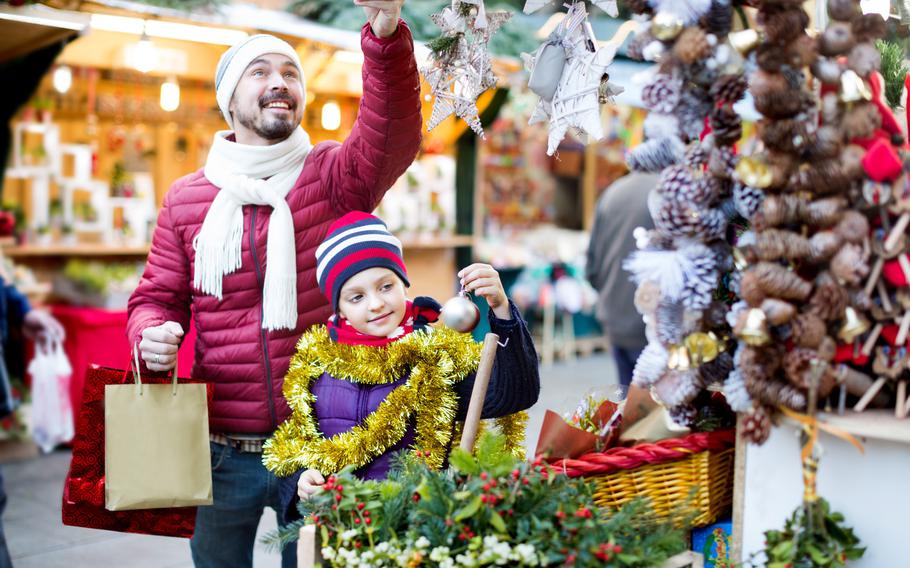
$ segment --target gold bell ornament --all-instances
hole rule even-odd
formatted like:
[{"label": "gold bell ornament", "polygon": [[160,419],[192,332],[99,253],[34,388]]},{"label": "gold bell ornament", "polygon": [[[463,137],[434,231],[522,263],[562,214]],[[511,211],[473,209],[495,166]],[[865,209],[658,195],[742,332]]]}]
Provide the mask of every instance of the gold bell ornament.
[{"label": "gold bell ornament", "polygon": [[760,346],[769,342],[770,338],[766,314],[759,308],[752,308],[747,311],[744,324],[737,334],[739,338],[747,344],[753,346]]},{"label": "gold bell ornament", "polygon": [[868,320],[861,315],[851,306],[847,306],[845,310],[844,322],[838,332],[838,337],[848,343],[852,343],[858,337],[870,329],[870,324]]},{"label": "gold bell ornament", "polygon": [[457,296],[453,297],[444,304],[440,314],[440,318],[443,324],[450,328],[462,333],[467,333],[473,331],[479,322],[480,316],[479,308],[470,300],[469,293],[462,289]]}]

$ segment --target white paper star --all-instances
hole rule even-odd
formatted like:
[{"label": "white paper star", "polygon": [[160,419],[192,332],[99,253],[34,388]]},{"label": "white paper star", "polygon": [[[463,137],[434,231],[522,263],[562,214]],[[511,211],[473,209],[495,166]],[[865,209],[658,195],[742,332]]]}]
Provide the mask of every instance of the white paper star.
[{"label": "white paper star", "polygon": [[593,52],[587,51],[580,43],[567,60],[558,86],[551,104],[541,101],[532,117],[532,121],[539,121],[543,113],[549,114],[549,134],[547,155],[553,155],[569,128],[574,127],[584,131],[597,140],[603,138],[604,134],[600,114],[599,89],[602,78],[613,59],[616,51],[616,45],[608,44]]},{"label": "white paper star", "polygon": [[432,113],[427,125],[428,132],[453,114],[465,120],[474,132],[480,136],[484,136],[476,103],[478,96],[488,89],[496,86],[498,80],[492,70],[491,58],[487,48],[489,39],[512,15],[508,12],[485,13],[482,0],[462,0],[462,3],[476,5],[477,9],[473,18],[465,18],[460,15],[459,6],[455,4],[430,18],[443,29],[443,35],[458,36],[455,52],[441,60],[436,60],[432,66],[422,70],[435,99]]},{"label": "white paper star", "polygon": [[[592,3],[606,12],[611,17],[617,17],[618,13],[617,0],[592,0]],[[524,14],[531,14],[539,10],[548,4],[549,4],[554,0],[527,0],[523,9]]]}]

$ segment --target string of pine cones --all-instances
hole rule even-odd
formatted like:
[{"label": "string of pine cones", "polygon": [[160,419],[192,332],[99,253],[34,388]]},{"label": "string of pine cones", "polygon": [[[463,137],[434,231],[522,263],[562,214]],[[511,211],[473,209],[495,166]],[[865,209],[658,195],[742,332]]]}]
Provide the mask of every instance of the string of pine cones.
[{"label": "string of pine cones", "polygon": [[649,203],[655,229],[638,233],[638,249],[624,264],[639,284],[635,302],[645,321],[649,341],[634,369],[633,384],[650,389],[669,410],[672,419],[688,426],[698,414],[697,398],[709,388],[720,388],[734,369],[732,334],[725,317],[733,293],[725,284],[735,268],[728,238],[732,221],[741,216],[736,205],[748,202],[748,195],[736,196],[735,171],[737,160],[733,146],[742,135],[741,119],[732,106],[744,97],[747,87],[741,58],[728,42],[734,8],[730,2],[685,2],[653,1],[628,4],[643,23],[629,51],[655,63],[652,75],[642,91],[642,99],[649,112],[644,125],[647,141],[630,151],[626,161],[633,171],[660,172],[658,185],[651,193]]}]

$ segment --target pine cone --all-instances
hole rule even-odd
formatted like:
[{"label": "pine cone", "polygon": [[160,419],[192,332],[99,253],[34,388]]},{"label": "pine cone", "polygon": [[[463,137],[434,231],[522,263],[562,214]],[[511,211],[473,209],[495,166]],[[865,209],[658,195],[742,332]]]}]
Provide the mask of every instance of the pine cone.
[{"label": "pine cone", "polygon": [[872,73],[880,68],[881,64],[881,55],[875,46],[870,43],[858,43],[850,52],[848,59],[848,67],[853,70],[861,77],[867,78]]},{"label": "pine cone", "polygon": [[840,154],[842,149],[841,146],[840,132],[833,126],[826,125],[817,129],[810,144],[807,149],[808,155],[813,162],[830,159],[836,159]]},{"label": "pine cone", "polygon": [[845,22],[831,22],[819,38],[818,45],[819,53],[824,56],[831,57],[841,56],[848,53],[855,44],[856,40],[853,36],[851,25]]},{"label": "pine cone", "polygon": [[656,40],[649,32],[638,32],[629,42],[626,54],[631,59],[638,61],[644,61],[644,50],[647,45]]},{"label": "pine cone", "polygon": [[710,95],[715,102],[734,104],[743,98],[748,87],[748,84],[744,76],[736,74],[728,74],[719,78],[717,82],[713,84],[710,90]]},{"label": "pine cone", "polygon": [[736,143],[742,135],[742,128],[741,119],[738,114],[733,109],[731,104],[726,104],[714,108],[711,112],[709,119],[709,123],[718,146],[729,146]]},{"label": "pine cone", "polygon": [[699,368],[699,372],[702,382],[706,385],[718,384],[724,382],[734,367],[733,356],[726,352],[722,352],[712,361],[702,364]]},{"label": "pine cone", "polygon": [[700,26],[709,33],[721,38],[728,35],[732,28],[733,22],[733,11],[729,2],[715,0],[706,14],[700,19]]},{"label": "pine cone", "polygon": [[809,164],[805,164],[792,174],[789,184],[789,190],[795,192],[810,192],[819,195],[846,193],[850,188],[852,183],[845,171],[842,164],[833,159],[828,159]]},{"label": "pine cone", "polygon": [[851,21],[852,32],[857,42],[866,42],[871,43],[886,36],[887,32],[887,26],[885,21],[879,14],[873,13],[869,13],[855,18]]},{"label": "pine cone", "polygon": [[822,318],[813,313],[809,312],[800,314],[793,319],[791,323],[791,336],[797,345],[804,348],[817,349],[825,337],[827,332],[827,328]]},{"label": "pine cone", "polygon": [[818,354],[813,349],[803,348],[796,348],[786,353],[784,360],[784,374],[792,385],[804,391],[809,390],[812,368],[812,361],[818,361]]},{"label": "pine cone", "polygon": [[668,167],[679,162],[684,158],[685,146],[678,137],[667,137],[658,139],[649,140],[637,146],[630,151],[627,157],[627,164],[631,170],[641,172],[659,172]]},{"label": "pine cone", "polygon": [[788,55],[786,51],[777,45],[766,43],[762,43],[756,49],[756,64],[762,71],[776,73],[780,71],[783,66],[787,64],[788,60]]},{"label": "pine cone", "polygon": [[648,0],[626,0],[625,4],[632,13],[637,14],[652,14],[653,10]]},{"label": "pine cone", "polygon": [[694,428],[698,412],[697,408],[691,404],[685,404],[683,405],[675,406],[669,409],[669,414],[674,423],[680,426],[688,428]]},{"label": "pine cone", "polygon": [[831,260],[830,265],[830,270],[833,276],[838,280],[852,286],[856,286],[862,283],[869,272],[869,267],[867,257],[860,245],[848,243],[843,246],[834,256]]},{"label": "pine cone", "polygon": [[737,156],[732,146],[722,146],[713,148],[708,164],[708,169],[710,173],[716,177],[724,179],[732,179],[737,162]]},{"label": "pine cone", "polygon": [[768,229],[756,235],[756,243],[753,249],[759,259],[768,261],[785,259],[790,260],[798,260],[807,257],[811,251],[810,243],[807,239],[791,231],[778,229]]},{"label": "pine cone", "polygon": [[816,279],[814,286],[814,291],[809,301],[809,312],[828,322],[838,321],[842,318],[849,299],[847,291],[833,279],[829,272],[823,272]]},{"label": "pine cone", "polygon": [[780,366],[782,359],[782,349],[776,345],[770,345],[759,348],[747,346],[739,349],[739,366],[744,375],[748,375],[757,380],[767,380],[775,373]]},{"label": "pine cone", "polygon": [[838,235],[846,241],[855,244],[860,244],[870,235],[870,226],[868,218],[858,211],[852,210],[845,211],[843,216],[836,226],[835,230]]},{"label": "pine cone", "polygon": [[698,140],[704,128],[704,119],[711,110],[711,101],[706,92],[690,84],[681,94],[678,101],[674,112],[679,121],[680,129],[686,140]]},{"label": "pine cone", "polygon": [[762,380],[757,378],[753,375],[743,371],[746,388],[752,398],[763,404],[771,406],[786,406],[794,410],[801,410],[805,408],[806,398],[804,394],[794,387],[772,378]]},{"label": "pine cone", "polygon": [[[758,134],[761,140],[772,150],[783,153],[794,154],[802,152],[811,140],[810,127],[806,122],[806,118],[801,115],[792,118],[782,117],[771,117],[775,120],[761,119],[758,124]],[[791,93],[786,99],[787,105],[796,106],[792,101],[796,100],[795,93]],[[786,116],[793,116],[794,113]]]},{"label": "pine cone", "polygon": [[681,342],[684,331],[683,326],[683,310],[681,305],[673,302],[661,301],[658,306],[655,317],[658,337],[662,344],[667,345],[677,345]]},{"label": "pine cone", "polygon": [[684,29],[675,42],[673,48],[674,55],[683,63],[687,65],[691,65],[708,57],[711,51],[711,46],[708,41],[706,33],[700,28],[696,26],[692,26]]},{"label": "pine cone", "polygon": [[683,305],[690,310],[704,310],[710,305],[714,292],[717,287],[718,277],[715,260],[712,255],[691,257],[692,266],[685,276],[685,283],[682,294]]},{"label": "pine cone", "polygon": [[741,424],[743,438],[756,445],[761,445],[766,442],[770,435],[772,427],[770,415],[764,406],[758,405],[754,405],[752,409],[744,414]]},{"label": "pine cone", "polygon": [[737,211],[744,219],[751,220],[759,209],[764,198],[764,193],[760,190],[747,186],[737,182],[734,186],[733,193],[734,203]]},{"label": "pine cone", "polygon": [[667,167],[661,174],[657,186],[657,190],[660,194],[665,202],[669,201],[676,202],[685,201],[690,194],[694,191],[695,180],[690,169],[683,164]]},{"label": "pine cone", "polygon": [[796,312],[795,306],[788,302],[774,298],[768,298],[761,301],[760,308],[765,314],[769,323],[776,326],[785,324],[793,318]]},{"label": "pine cone", "polygon": [[850,140],[857,139],[870,138],[881,125],[881,117],[875,106],[870,103],[861,102],[856,104],[845,112],[841,122],[841,128],[845,137]]},{"label": "pine cone", "polygon": [[674,111],[680,98],[680,94],[682,90],[682,86],[680,82],[665,74],[659,74],[648,84],[642,89],[641,96],[643,102],[647,108],[655,112],[670,114]]},{"label": "pine cone", "polygon": [[665,405],[669,407],[673,407],[687,404],[696,398],[702,387],[697,372],[692,369],[683,371],[677,370],[669,370],[652,388],[658,399]]},{"label": "pine cone", "polygon": [[699,143],[692,143],[686,153],[685,164],[688,168],[700,168],[705,165],[708,161],[710,153],[708,148]]},{"label": "pine cone", "polygon": [[829,16],[833,20],[845,22],[851,22],[856,18],[861,16],[861,12],[860,7],[855,0],[827,0],[827,7]]},{"label": "pine cone", "polygon": [[729,375],[724,384],[723,391],[727,401],[731,408],[735,412],[742,412],[752,406],[752,400],[745,387],[744,380],[740,371],[735,368]]},{"label": "pine cone", "polygon": [[794,273],[779,265],[768,262],[759,262],[747,270],[754,275],[766,296],[790,300],[805,300],[812,291],[812,284],[804,280]]},{"label": "pine cone", "polygon": [[847,201],[842,197],[827,197],[829,198],[819,199],[807,204],[803,203],[804,207],[800,211],[799,220],[804,222],[812,228],[826,228],[835,225],[843,217],[843,212],[847,205]]},{"label": "pine cone", "polygon": [[767,43],[782,46],[788,44],[804,33],[809,24],[809,16],[801,7],[789,8],[791,9],[769,11],[763,8],[758,12],[757,22],[764,27]]}]

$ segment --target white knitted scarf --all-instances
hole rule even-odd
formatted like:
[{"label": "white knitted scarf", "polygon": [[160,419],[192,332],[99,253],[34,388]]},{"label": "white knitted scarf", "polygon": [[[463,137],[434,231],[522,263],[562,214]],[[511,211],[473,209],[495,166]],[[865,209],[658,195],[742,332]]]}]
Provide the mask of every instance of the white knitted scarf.
[{"label": "white knitted scarf", "polygon": [[219,189],[207,214],[195,242],[195,269],[193,286],[201,292],[222,299],[222,277],[241,268],[241,247],[243,235],[243,205],[267,205],[272,207],[267,239],[266,253],[267,261],[263,290],[263,312],[262,327],[268,330],[295,329],[297,320],[296,251],[293,221],[286,197],[301,174],[305,159],[312,147],[307,133],[299,125],[285,141],[269,146],[240,145],[227,139],[231,131],[216,132],[204,169],[204,176]]}]

